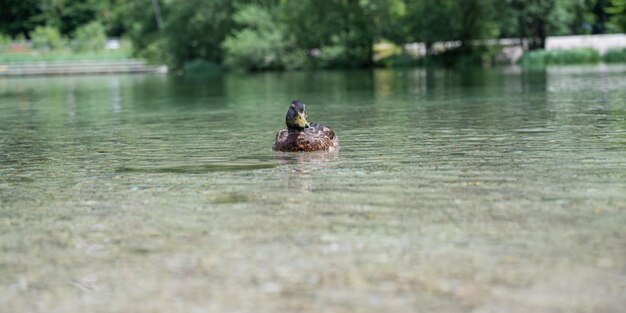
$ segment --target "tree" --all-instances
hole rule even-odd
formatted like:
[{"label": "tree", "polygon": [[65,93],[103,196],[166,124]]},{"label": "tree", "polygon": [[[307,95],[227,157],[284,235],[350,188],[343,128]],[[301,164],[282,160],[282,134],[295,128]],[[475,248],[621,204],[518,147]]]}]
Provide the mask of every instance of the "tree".
[{"label": "tree", "polygon": [[323,65],[328,66],[344,66],[355,67],[372,65],[373,45],[378,38],[389,36],[396,40],[400,37],[394,26],[405,12],[404,0],[336,0],[320,1],[312,0],[292,1],[286,0],[281,3],[281,16],[295,37],[298,45],[309,51],[319,49],[323,55],[329,55]]},{"label": "tree", "polygon": [[45,21],[40,18],[41,11],[40,0],[22,0],[18,1],[12,0],[0,0],[0,33],[14,37],[20,34],[25,36],[37,27],[43,25]]},{"label": "tree", "polygon": [[120,17],[128,15],[127,9],[131,8],[133,3],[140,3],[144,0],[17,0],[0,0],[0,32],[12,36],[21,34],[26,36],[38,26],[48,26],[58,29],[62,35],[68,36],[73,34],[77,28],[95,20],[102,22],[106,29],[111,31],[112,35],[120,35],[128,30],[121,25],[125,24]]},{"label": "tree", "polygon": [[612,15],[609,20],[610,25],[619,31],[626,32],[626,0],[610,0],[611,5],[605,9],[606,12]]},{"label": "tree", "polygon": [[427,54],[432,54],[432,44],[438,41],[454,40],[459,37],[461,30],[460,16],[462,15],[456,1],[443,0],[439,2],[419,0],[417,1],[410,1],[407,7],[407,12],[405,24],[409,25],[407,37],[410,41],[423,42],[426,46]]},{"label": "tree", "polygon": [[101,18],[103,13],[109,6],[109,1],[93,0],[40,0],[40,5],[42,12],[38,19],[43,19],[47,25],[58,28],[63,35],[70,35],[74,33],[78,27],[99,19]]},{"label": "tree", "polygon": [[547,36],[572,34],[589,32],[591,30],[582,30],[583,23],[592,23],[593,17],[588,16],[591,10],[592,3],[586,0],[508,0],[508,13],[511,19],[506,22],[516,25],[518,37],[527,39],[529,49],[543,49],[545,46],[545,40]]},{"label": "tree", "polygon": [[296,46],[294,37],[288,33],[287,25],[278,21],[274,13],[258,5],[248,5],[243,7],[234,14],[234,21],[245,28],[237,30],[226,38],[222,45],[225,52],[225,63],[231,67],[252,70],[298,68],[304,67],[306,62],[304,52]]},{"label": "tree", "polygon": [[[134,52],[137,56],[148,60],[149,62],[161,64],[170,62],[168,57],[169,53],[165,44],[166,39],[163,31],[158,28],[155,20],[151,2],[143,0],[111,0],[117,4],[110,13],[109,19],[109,31],[127,36],[132,41]],[[168,7],[162,7],[163,14],[166,14]]]},{"label": "tree", "polygon": [[165,46],[175,65],[180,66],[187,61],[198,59],[219,63],[223,62],[223,53],[221,45],[228,34],[234,29],[236,25],[232,17],[239,2],[228,0],[215,0],[211,1],[193,0],[186,1],[165,2],[162,8],[164,19],[164,28]]},{"label": "tree", "polygon": [[497,38],[499,34],[499,1],[491,0],[468,0],[462,1],[444,0],[440,1],[416,0],[408,2],[406,19],[405,24],[409,25],[409,32],[406,39],[425,43],[428,54],[432,54],[432,44],[439,41],[460,41],[460,53],[469,53],[475,48],[474,42],[478,40]]}]

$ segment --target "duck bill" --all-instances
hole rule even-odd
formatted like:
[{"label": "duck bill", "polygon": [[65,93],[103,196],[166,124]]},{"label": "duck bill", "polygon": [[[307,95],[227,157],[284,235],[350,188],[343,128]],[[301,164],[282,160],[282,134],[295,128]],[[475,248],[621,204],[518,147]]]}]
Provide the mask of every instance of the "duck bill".
[{"label": "duck bill", "polygon": [[298,112],[296,117],[295,120],[295,124],[299,127],[304,128],[308,128],[309,126],[309,124],[306,119],[304,115],[304,114]]}]

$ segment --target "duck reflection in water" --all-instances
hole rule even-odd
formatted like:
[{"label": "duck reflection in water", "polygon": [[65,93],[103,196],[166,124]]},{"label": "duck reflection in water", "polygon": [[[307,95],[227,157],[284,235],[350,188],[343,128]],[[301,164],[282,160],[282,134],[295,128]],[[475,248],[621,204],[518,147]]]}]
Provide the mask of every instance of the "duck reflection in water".
[{"label": "duck reflection in water", "polygon": [[337,166],[337,162],[339,155],[338,151],[317,151],[309,153],[290,153],[276,152],[276,159],[280,165],[278,168],[282,177],[287,178],[288,188],[303,191],[311,191],[314,187],[314,178],[316,174],[331,170]]}]

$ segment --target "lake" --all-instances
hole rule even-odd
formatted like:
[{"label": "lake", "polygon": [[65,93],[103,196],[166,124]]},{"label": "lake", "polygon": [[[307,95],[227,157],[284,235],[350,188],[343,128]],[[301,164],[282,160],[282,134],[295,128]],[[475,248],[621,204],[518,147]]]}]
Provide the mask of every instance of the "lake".
[{"label": "lake", "polygon": [[[457,71],[425,69],[275,73],[213,76],[148,75],[0,78],[0,306],[3,312],[376,312],[619,312],[626,303],[626,66],[557,67],[527,72],[516,68]],[[292,98],[305,101],[310,121],[333,127],[342,145],[338,153],[278,153],[270,150],[277,130],[284,128],[285,114]]]}]

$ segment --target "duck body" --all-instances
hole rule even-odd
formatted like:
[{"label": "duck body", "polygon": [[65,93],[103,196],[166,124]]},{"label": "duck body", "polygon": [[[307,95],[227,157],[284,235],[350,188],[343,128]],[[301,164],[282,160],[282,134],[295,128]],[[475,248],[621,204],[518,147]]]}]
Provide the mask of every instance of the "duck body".
[{"label": "duck body", "polygon": [[314,123],[310,123],[306,120],[307,116],[304,103],[299,100],[293,100],[290,106],[285,119],[287,128],[282,130],[277,133],[272,149],[277,151],[290,152],[304,152],[325,150],[330,151],[336,151],[339,147],[338,139],[334,132],[328,127]]},{"label": "duck body", "polygon": [[312,123],[308,127],[301,131],[295,131],[289,132],[289,129],[284,129],[278,132],[274,143],[272,149],[277,151],[290,152],[304,152],[324,150],[331,151],[336,151],[339,147],[338,139],[332,129],[323,125]]}]

